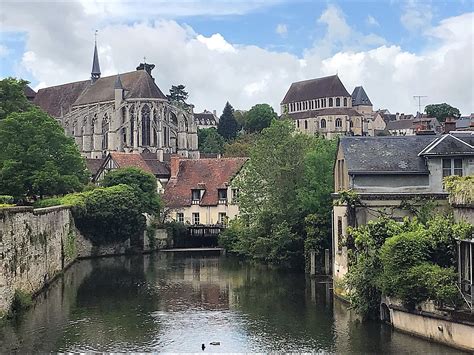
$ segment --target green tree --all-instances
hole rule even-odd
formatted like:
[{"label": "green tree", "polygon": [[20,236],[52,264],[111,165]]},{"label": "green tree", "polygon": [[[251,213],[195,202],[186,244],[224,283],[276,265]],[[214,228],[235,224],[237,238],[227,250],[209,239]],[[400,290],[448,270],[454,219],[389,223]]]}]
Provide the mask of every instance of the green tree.
[{"label": "green tree", "polygon": [[218,132],[216,128],[212,127],[210,128],[198,129],[198,137],[199,151],[203,153],[217,153],[221,154],[224,148],[225,140]]},{"label": "green tree", "polygon": [[438,119],[439,122],[443,122],[445,121],[447,117],[451,117],[458,118],[460,117],[460,112],[458,108],[453,107],[446,103],[443,103],[439,104],[431,104],[426,106],[425,109],[425,113],[429,115],[430,117],[434,117]]},{"label": "green tree", "polygon": [[0,121],[0,139],[2,146],[0,153],[0,194],[12,195],[17,199],[28,197],[63,194],[74,191],[79,191],[83,188],[83,184],[87,182],[88,176],[84,161],[72,139],[65,136],[64,131],[57,121],[39,109],[34,108],[26,112],[10,114],[6,119]]},{"label": "green tree", "polygon": [[222,136],[227,140],[234,139],[237,135],[238,128],[238,124],[234,116],[234,110],[228,101],[225,106],[222,114],[219,121],[217,131]]},{"label": "green tree", "polygon": [[271,124],[272,120],[277,120],[278,116],[270,105],[266,104],[258,104],[253,106],[249,111],[245,113],[244,117],[243,126],[246,132],[260,132]]},{"label": "green tree", "polygon": [[5,119],[10,113],[19,112],[23,112],[29,110],[32,106],[26,97],[24,93],[24,89],[28,82],[24,80],[9,77],[4,79],[0,81],[0,120]]},{"label": "green tree", "polygon": [[185,86],[181,84],[176,86],[174,84],[169,91],[170,93],[167,97],[169,101],[175,101],[183,103],[187,100],[188,96],[188,92],[185,91]]},{"label": "green tree", "polygon": [[155,176],[138,168],[131,167],[121,169],[113,170],[106,174],[105,178],[102,182],[102,186],[107,187],[125,184],[134,188],[139,196],[144,211],[150,214],[158,215],[161,205],[159,196],[157,192],[157,182]]},{"label": "green tree", "polygon": [[249,157],[251,149],[255,143],[258,137],[258,133],[245,133],[243,134],[239,134],[237,138],[225,144],[223,149],[225,157]]}]

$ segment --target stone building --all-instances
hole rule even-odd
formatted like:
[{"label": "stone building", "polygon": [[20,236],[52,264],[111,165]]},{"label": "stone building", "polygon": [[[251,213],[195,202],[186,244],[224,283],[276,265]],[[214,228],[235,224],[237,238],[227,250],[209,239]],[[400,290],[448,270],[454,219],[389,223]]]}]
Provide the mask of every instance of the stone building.
[{"label": "stone building", "polygon": [[337,75],[324,77],[292,83],[281,103],[281,113],[287,115],[294,120],[297,130],[309,134],[320,134],[329,139],[339,135],[369,135],[372,122],[373,114],[373,105],[362,87],[356,87],[352,95],[350,95]]},{"label": "stone building", "polygon": [[215,109],[213,112],[207,111],[209,110],[205,110],[201,113],[195,113],[194,116],[196,124],[198,129],[214,128],[218,129],[217,128],[219,121],[219,117],[217,117]]},{"label": "stone building", "polygon": [[59,121],[69,135],[73,137],[82,154],[88,158],[103,158],[110,152],[140,153],[144,151],[154,153],[159,160],[163,160],[163,154],[169,153],[194,158],[199,158],[197,131],[197,126],[194,120],[193,106],[169,101],[157,85],[151,74],[154,64],[141,63],[134,71],[102,78],[96,44],[94,50],[91,79],[40,89],[34,99],[35,103]]}]

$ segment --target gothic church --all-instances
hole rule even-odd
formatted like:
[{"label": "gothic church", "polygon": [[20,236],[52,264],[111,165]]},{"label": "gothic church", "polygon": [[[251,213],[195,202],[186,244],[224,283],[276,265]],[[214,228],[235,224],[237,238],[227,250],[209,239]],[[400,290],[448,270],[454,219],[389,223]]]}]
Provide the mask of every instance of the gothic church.
[{"label": "gothic church", "polygon": [[150,153],[156,154],[158,160],[163,161],[163,154],[178,154],[184,157],[199,158],[197,131],[197,126],[194,120],[193,106],[176,102],[170,102],[156,84],[151,74],[154,64],[141,63],[136,70],[115,76],[101,77],[97,47],[95,43],[91,79],[40,89],[34,99],[35,103],[59,121],[67,133],[74,138],[82,154],[87,158],[104,158],[109,152]]}]

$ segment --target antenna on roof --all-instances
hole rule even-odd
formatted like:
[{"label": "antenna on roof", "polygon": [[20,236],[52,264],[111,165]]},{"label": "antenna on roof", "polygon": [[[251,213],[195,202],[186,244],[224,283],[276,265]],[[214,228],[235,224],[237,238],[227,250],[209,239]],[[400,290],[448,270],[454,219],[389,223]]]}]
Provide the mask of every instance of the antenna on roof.
[{"label": "antenna on roof", "polygon": [[413,97],[414,99],[418,99],[418,112],[421,113],[422,113],[421,110],[421,99],[424,98],[428,97],[429,96],[419,95],[414,95]]},{"label": "antenna on roof", "polygon": [[144,64],[146,64],[146,56],[143,57],[144,61]]}]

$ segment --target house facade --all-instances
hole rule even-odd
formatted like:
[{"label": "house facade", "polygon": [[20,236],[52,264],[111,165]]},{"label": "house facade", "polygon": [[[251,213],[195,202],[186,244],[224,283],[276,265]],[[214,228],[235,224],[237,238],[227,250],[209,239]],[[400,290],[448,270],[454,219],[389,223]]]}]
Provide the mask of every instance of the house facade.
[{"label": "house facade", "polygon": [[319,134],[327,138],[333,138],[340,135],[357,135],[361,136],[369,134],[369,124],[373,119],[372,104],[362,86],[356,87],[352,95],[350,95],[337,75],[292,83],[280,105],[281,114],[287,116],[293,120],[298,131],[308,134]]},{"label": "house facade", "polygon": [[172,156],[170,165],[171,175],[163,196],[168,215],[168,219],[183,223],[197,225],[225,225],[227,221],[238,216],[239,210],[237,203],[239,190],[232,184],[246,162],[247,158],[221,158],[199,159],[184,159],[178,156]]},{"label": "house facade", "polygon": [[360,200],[359,207],[350,207],[347,202],[336,203],[333,209],[333,276],[336,282],[342,280],[348,269],[348,254],[343,242],[347,234],[347,227],[362,225],[383,215],[398,220],[411,215],[403,203],[422,204],[425,199],[433,199],[440,209],[447,205],[447,194],[443,187],[443,178],[452,175],[474,175],[474,135],[469,132],[458,132],[441,136],[429,135],[382,137],[342,137],[339,143],[334,170],[335,182],[335,193],[333,197],[337,202],[340,191],[351,190],[356,192]]},{"label": "house facade", "polygon": [[197,129],[216,128],[217,130],[217,126],[219,122],[219,117],[217,117],[215,109],[213,112],[212,112],[205,110],[201,113],[195,113],[194,116],[195,122],[197,125]]},{"label": "house facade", "polygon": [[107,77],[101,77],[97,45],[94,48],[93,62],[90,80],[75,82],[41,89],[36,93],[33,102],[59,121],[68,135],[73,137],[83,156],[87,158],[105,158],[109,152],[139,153],[149,151],[155,154],[159,160],[163,160],[163,154],[178,154],[185,157],[199,158],[197,128],[193,114],[193,106],[169,101],[157,85],[151,73],[155,65],[142,62],[134,71]]}]

